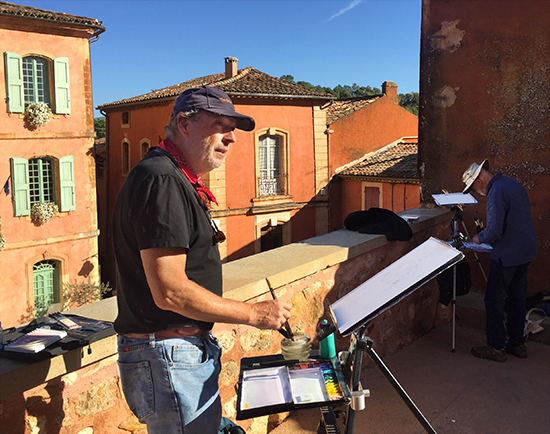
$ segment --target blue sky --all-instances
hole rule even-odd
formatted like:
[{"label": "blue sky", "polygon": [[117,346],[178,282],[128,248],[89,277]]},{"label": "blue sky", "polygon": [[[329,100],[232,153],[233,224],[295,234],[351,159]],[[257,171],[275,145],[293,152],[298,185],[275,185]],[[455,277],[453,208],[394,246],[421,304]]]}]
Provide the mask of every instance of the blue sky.
[{"label": "blue sky", "polygon": [[224,57],[238,57],[238,69],[250,66],[272,76],[292,75],[296,80],[322,86],[353,85],[380,87],[385,80],[394,81],[398,86],[398,93],[419,92],[419,76],[421,0],[218,0],[10,0],[19,4],[101,20],[106,30],[91,46],[94,107],[103,104],[135,96],[201,76],[224,72]]}]

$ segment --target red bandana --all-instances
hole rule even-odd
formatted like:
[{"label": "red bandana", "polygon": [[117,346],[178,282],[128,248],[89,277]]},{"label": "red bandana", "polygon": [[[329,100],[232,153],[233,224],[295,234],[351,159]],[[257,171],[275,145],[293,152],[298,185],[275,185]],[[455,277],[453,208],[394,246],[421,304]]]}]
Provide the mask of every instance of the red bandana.
[{"label": "red bandana", "polygon": [[170,153],[172,157],[186,177],[197,191],[203,200],[206,198],[210,201],[218,204],[217,200],[211,191],[207,189],[200,177],[196,175],[179,150],[168,138],[163,141],[159,139],[159,147]]}]

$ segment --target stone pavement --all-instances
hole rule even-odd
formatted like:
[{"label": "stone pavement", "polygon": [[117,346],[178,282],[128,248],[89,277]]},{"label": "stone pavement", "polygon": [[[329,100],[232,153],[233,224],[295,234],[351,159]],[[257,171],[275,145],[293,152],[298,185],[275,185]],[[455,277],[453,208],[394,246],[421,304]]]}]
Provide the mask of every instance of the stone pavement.
[{"label": "stone pavement", "polygon": [[[508,360],[503,363],[479,359],[470,354],[471,347],[485,344],[484,333],[478,328],[462,325],[457,319],[456,348],[452,353],[452,323],[443,324],[410,345],[382,358],[385,364],[438,434],[509,434],[550,433],[550,345],[532,340],[528,341],[528,359],[520,359],[508,354]],[[365,356],[362,373],[362,387],[370,390],[371,396],[366,398],[366,409],[357,413],[353,432],[357,434],[420,434],[426,431],[378,368]],[[320,417],[319,409],[309,409],[295,412],[269,434],[315,434]],[[346,432],[341,427],[341,434]]]}]

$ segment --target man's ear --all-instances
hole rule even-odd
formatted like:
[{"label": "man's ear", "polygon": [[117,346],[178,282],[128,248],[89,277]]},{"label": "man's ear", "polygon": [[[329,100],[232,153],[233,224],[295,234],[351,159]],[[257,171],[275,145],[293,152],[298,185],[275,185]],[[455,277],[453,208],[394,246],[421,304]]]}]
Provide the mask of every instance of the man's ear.
[{"label": "man's ear", "polygon": [[178,131],[185,137],[187,137],[188,133],[188,129],[190,121],[184,113],[180,112],[177,116],[177,123]]}]

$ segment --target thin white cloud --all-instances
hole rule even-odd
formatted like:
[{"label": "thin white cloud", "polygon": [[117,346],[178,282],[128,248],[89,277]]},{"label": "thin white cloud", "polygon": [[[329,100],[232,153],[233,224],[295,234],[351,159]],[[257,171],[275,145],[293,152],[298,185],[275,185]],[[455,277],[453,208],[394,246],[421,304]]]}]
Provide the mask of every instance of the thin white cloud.
[{"label": "thin white cloud", "polygon": [[360,4],[362,0],[353,0],[353,1],[349,3],[346,7],[343,8],[338,12],[329,18],[327,21],[330,21],[339,16],[347,12],[355,7]]}]

